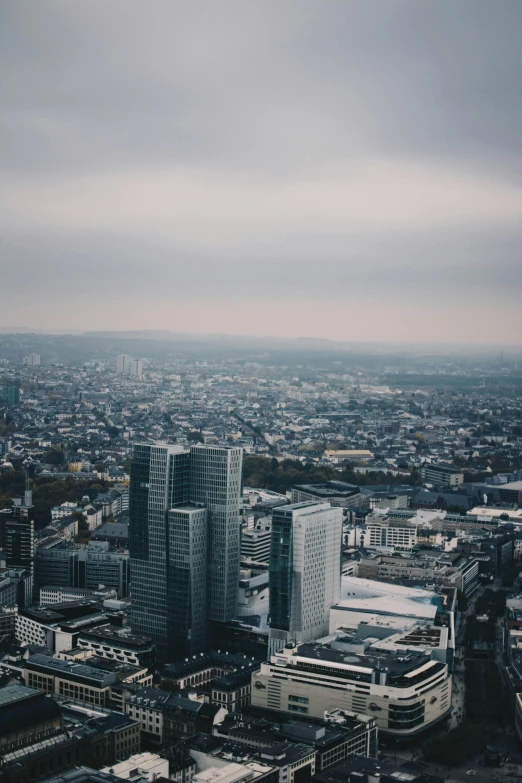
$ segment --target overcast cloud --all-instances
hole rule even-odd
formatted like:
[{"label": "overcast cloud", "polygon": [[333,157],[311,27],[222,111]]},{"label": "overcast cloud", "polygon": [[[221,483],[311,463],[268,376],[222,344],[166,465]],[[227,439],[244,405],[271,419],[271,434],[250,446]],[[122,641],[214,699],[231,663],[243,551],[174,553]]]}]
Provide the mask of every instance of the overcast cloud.
[{"label": "overcast cloud", "polygon": [[62,329],[163,328],[175,331],[324,336],[336,339],[522,342],[522,1],[516,0],[206,0],[3,0],[0,17],[1,232],[0,289],[3,298],[0,324]]}]

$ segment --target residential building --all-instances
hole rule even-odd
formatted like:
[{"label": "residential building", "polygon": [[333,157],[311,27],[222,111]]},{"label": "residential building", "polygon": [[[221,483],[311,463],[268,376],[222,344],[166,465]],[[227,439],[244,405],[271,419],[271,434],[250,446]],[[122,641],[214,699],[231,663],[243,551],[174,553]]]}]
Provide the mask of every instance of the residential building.
[{"label": "residential building", "polygon": [[36,353],[32,353],[25,357],[24,356],[23,362],[24,366],[31,366],[29,367],[39,366],[41,362],[41,355]]},{"label": "residential building", "polygon": [[154,688],[142,688],[129,697],[125,704],[125,710],[127,715],[140,722],[142,732],[148,740],[159,744],[164,743],[172,743],[201,731],[212,732],[214,724],[220,722],[225,714],[225,710],[217,706],[208,704],[198,698],[188,698],[177,693],[164,691]]}]

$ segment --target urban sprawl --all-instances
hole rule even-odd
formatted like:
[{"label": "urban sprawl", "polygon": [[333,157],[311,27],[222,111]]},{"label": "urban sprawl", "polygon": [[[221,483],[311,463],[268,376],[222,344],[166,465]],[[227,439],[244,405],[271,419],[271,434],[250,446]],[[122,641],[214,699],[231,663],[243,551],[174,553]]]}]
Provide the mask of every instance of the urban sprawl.
[{"label": "urban sprawl", "polygon": [[0,334],[0,783],[107,783],[170,780],[185,783],[370,783],[522,779],[522,357],[503,351],[369,350],[322,341],[266,341],[91,333],[85,336]]}]

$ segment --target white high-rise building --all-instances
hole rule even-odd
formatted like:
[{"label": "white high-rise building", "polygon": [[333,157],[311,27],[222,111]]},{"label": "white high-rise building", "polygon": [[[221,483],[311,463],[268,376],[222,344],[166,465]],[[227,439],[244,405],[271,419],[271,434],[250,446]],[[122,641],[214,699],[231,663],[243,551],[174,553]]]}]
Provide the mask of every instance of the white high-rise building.
[{"label": "white high-rise building", "polygon": [[116,356],[116,372],[120,374],[129,375],[139,377],[143,374],[143,361],[140,359],[135,359],[128,355],[122,354]]},{"label": "white high-rise building", "polygon": [[23,359],[23,364],[26,366],[39,366],[41,362],[41,358],[40,354],[35,353],[31,353]]},{"label": "white high-rise building", "polygon": [[273,509],[271,548],[270,556],[269,651],[273,653],[282,648],[287,642],[298,643],[311,641],[329,633],[329,610],[340,598],[341,572],[342,508],[331,508],[329,503],[305,502]]},{"label": "white high-rise building", "polygon": [[130,359],[129,370],[129,374],[132,376],[141,377],[143,373],[143,361],[140,359]]}]

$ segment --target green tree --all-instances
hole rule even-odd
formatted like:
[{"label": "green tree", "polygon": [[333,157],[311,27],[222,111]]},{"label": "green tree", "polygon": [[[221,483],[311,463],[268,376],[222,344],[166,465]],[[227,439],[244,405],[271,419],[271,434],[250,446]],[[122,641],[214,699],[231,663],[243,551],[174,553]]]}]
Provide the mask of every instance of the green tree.
[{"label": "green tree", "polygon": [[43,456],[43,461],[47,464],[57,466],[62,466],[65,462],[65,455],[62,450],[57,448],[53,448],[45,452]]}]

